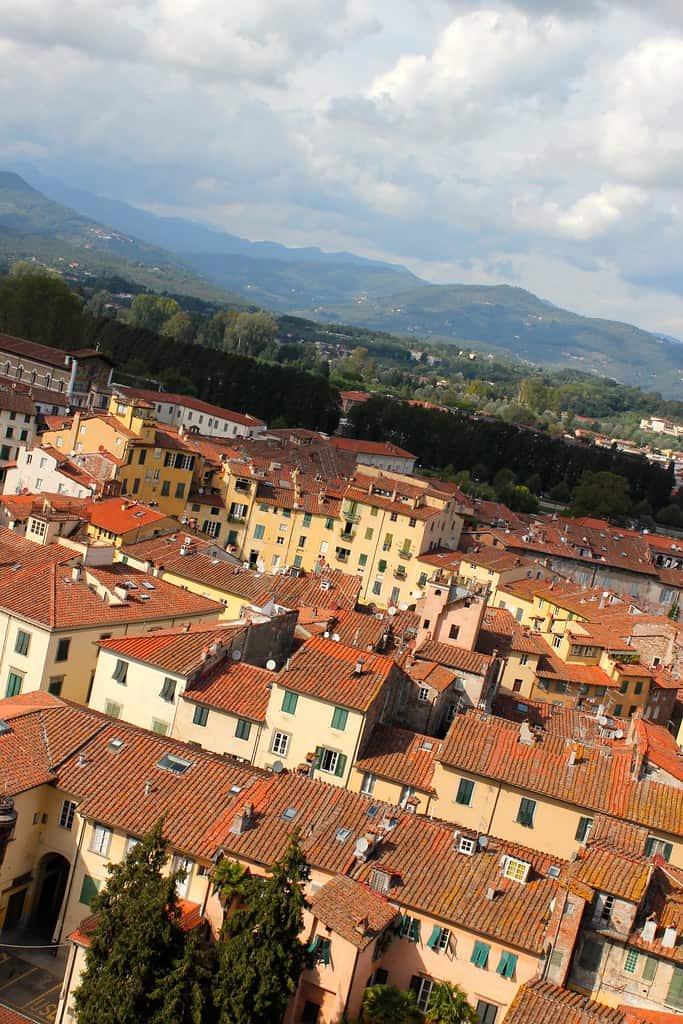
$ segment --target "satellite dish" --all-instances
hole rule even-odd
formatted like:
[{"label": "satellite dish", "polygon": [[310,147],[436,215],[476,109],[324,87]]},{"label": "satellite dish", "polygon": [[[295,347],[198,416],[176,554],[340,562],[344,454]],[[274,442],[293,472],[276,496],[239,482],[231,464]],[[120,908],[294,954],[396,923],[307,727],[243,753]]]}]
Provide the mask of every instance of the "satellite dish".
[{"label": "satellite dish", "polygon": [[240,661],[242,656],[241,651],[236,649],[232,653],[232,660],[236,662]]},{"label": "satellite dish", "polygon": [[407,603],[404,602],[398,605],[400,611],[407,611],[409,607]]},{"label": "satellite dish", "polygon": [[331,639],[336,642],[340,642],[340,635],[337,633],[333,633]]},{"label": "satellite dish", "polygon": [[284,767],[282,761],[275,761],[272,766],[272,772],[275,774],[280,774],[284,771]]},{"label": "satellite dish", "polygon": [[276,669],[277,665],[276,661],[273,659],[269,659],[266,663],[266,667],[269,671],[273,671]]},{"label": "satellite dish", "polygon": [[398,610],[395,606],[392,606],[388,608],[388,613],[391,617],[392,616],[396,615]]},{"label": "satellite dish", "polygon": [[478,837],[477,841],[478,845],[481,849],[486,849],[489,843],[489,839],[487,835],[483,835]]},{"label": "satellite dish", "polygon": [[368,840],[364,837],[360,837],[356,843],[356,850],[361,853],[365,853],[369,848],[369,844]]},{"label": "satellite dish", "polygon": [[603,727],[607,726],[608,722],[608,720],[606,716],[602,715],[598,718],[598,724],[602,727]]},{"label": "satellite dish", "polygon": [[624,731],[620,729],[618,729],[614,734],[614,738],[618,740],[622,739],[624,735]]}]

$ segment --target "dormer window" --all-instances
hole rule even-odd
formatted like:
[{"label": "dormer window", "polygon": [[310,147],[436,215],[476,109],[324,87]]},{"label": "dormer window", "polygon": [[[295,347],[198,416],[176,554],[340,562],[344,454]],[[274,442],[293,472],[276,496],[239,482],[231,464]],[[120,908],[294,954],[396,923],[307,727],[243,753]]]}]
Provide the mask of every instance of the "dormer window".
[{"label": "dormer window", "polygon": [[369,877],[369,886],[376,891],[383,893],[388,892],[391,887],[392,879],[392,874],[389,870],[379,867],[372,870]]}]

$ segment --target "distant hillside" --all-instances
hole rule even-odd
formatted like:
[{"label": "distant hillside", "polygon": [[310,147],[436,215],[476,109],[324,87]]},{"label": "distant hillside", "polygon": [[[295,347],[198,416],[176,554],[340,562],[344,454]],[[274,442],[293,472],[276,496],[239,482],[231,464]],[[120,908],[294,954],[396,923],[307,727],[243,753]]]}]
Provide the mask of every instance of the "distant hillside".
[{"label": "distant hillside", "polygon": [[228,293],[206,280],[174,254],[83,216],[68,208],[47,198],[16,174],[0,171],[0,259],[9,262],[18,259],[36,259],[63,272],[72,265],[82,271],[97,274],[105,271],[118,274],[154,290],[180,292],[209,299],[242,302],[239,297]]},{"label": "distant hillside", "polygon": [[683,397],[683,345],[624,323],[580,316],[555,306],[520,288],[505,286],[428,285],[400,291],[387,298],[377,298],[315,310],[318,319],[355,324],[399,334],[443,340],[480,350],[491,351],[546,366],[566,366],[609,377],[674,397]]},{"label": "distant hillside", "polygon": [[292,248],[270,241],[254,242],[226,232],[217,231],[181,218],[160,217],[120,201],[112,200],[68,185],[54,178],[42,176],[29,168],[23,173],[46,194],[87,216],[157,246],[162,246],[220,286],[241,293],[250,300],[280,311],[289,311],[301,307],[313,309],[320,303],[345,303],[360,295],[381,296],[423,282],[403,267],[369,259],[346,252],[324,252],[318,248]]}]

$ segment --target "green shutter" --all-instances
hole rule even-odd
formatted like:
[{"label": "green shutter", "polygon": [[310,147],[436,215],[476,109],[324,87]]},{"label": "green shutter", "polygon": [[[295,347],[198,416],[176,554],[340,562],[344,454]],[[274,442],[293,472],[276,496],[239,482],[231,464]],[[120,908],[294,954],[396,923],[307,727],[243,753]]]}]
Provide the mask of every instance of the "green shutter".
[{"label": "green shutter", "polygon": [[286,713],[293,715],[295,714],[298,701],[298,694],[288,690],[286,690],[283,696],[281,710]]},{"label": "green shutter", "polygon": [[459,783],[458,790],[456,796],[455,802],[461,805],[468,806],[471,804],[472,794],[473,794],[474,784],[471,780],[465,779],[461,779]]},{"label": "green shutter", "polygon": [[525,798],[521,798],[517,818],[517,822],[526,827],[533,827],[533,820],[535,808],[535,801]]},{"label": "green shutter", "polygon": [[575,836],[576,841],[583,843],[585,841],[589,828],[592,824],[593,820],[591,817],[582,816],[580,819]]},{"label": "green shutter", "polygon": [[502,951],[499,963],[495,971],[504,978],[513,979],[517,962],[517,955],[506,951]]},{"label": "green shutter", "polygon": [[339,754],[335,770],[335,777],[341,777],[344,775],[345,767],[347,760],[347,755]]},{"label": "green shutter", "polygon": [[345,730],[348,719],[348,712],[345,708],[335,707],[332,718],[332,728],[341,731]]},{"label": "green shutter", "polygon": [[410,942],[418,943],[420,939],[420,921],[416,918],[412,918],[411,920],[408,938]]},{"label": "green shutter", "polygon": [[474,965],[481,968],[486,968],[490,951],[490,946],[476,939],[470,961]]},{"label": "green shutter", "polygon": [[331,959],[330,951],[331,951],[331,939],[323,939],[320,944],[319,955],[324,965],[329,966]]},{"label": "green shutter", "polygon": [[670,843],[664,843],[663,848],[663,856],[666,861],[670,862],[673,849],[673,845]]},{"label": "green shutter", "polygon": [[683,969],[675,966],[667,995],[664,1001],[666,1004],[677,1009],[683,1009]]},{"label": "green shutter", "polygon": [[79,902],[84,904],[90,906],[94,896],[98,893],[100,886],[100,882],[87,875],[83,879],[79,898]]},{"label": "green shutter", "polygon": [[642,978],[644,981],[651,982],[653,981],[657,970],[658,962],[655,957],[646,956],[645,962],[642,973]]},{"label": "green shutter", "polygon": [[320,941],[320,937],[315,935],[307,948],[307,951],[312,954],[315,954],[317,950]]},{"label": "green shutter", "polygon": [[435,949],[438,945],[442,929],[439,925],[435,925],[429,938],[427,942],[427,947],[431,949]]},{"label": "green shutter", "polygon": [[380,559],[378,563],[378,572],[383,574],[386,570],[387,566],[387,561],[384,559]]},{"label": "green shutter", "polygon": [[323,750],[324,748],[321,746],[317,746],[315,750],[315,761],[313,767],[317,769],[320,765]]}]

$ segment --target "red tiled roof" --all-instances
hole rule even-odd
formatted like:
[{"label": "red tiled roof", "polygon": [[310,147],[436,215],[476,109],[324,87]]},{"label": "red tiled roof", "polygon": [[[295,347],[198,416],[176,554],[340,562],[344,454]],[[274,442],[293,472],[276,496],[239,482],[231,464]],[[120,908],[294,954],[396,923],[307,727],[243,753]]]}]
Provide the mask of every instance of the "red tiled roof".
[{"label": "red tiled roof", "polygon": [[639,1007],[629,1006],[625,1004],[620,1004],[618,1008],[624,1015],[623,1024],[680,1024],[681,1018],[680,1014],[668,1011],[660,1011]]},{"label": "red tiled roof", "polygon": [[[392,673],[400,671],[394,661],[389,657],[369,652],[360,652],[355,648],[321,637],[313,637],[291,658],[289,668],[279,673],[278,684],[290,690],[361,711],[367,711]],[[359,661],[363,662],[359,673],[355,670]]]},{"label": "red tiled roof", "polygon": [[564,989],[541,980],[536,979],[520,987],[501,1024],[625,1024],[623,1016],[620,1010],[606,1006],[577,993]]},{"label": "red tiled roof", "polygon": [[647,889],[653,868],[651,862],[643,856],[629,855],[620,849],[616,849],[603,841],[592,841],[569,867],[569,877],[586,885],[595,890],[606,892],[629,902],[639,904]]},{"label": "red tiled roof", "polygon": [[234,623],[195,623],[186,628],[176,628],[123,636],[101,641],[99,645],[102,649],[114,652],[124,657],[148,663],[163,670],[187,676],[200,666],[202,661],[202,654],[211,644],[228,645],[234,640],[236,632],[244,628]]},{"label": "red tiled roof", "polygon": [[11,412],[15,412],[26,415],[35,416],[36,411],[34,403],[31,397],[27,394],[13,389],[0,386],[0,409]]},{"label": "red tiled roof", "polygon": [[[183,899],[178,899],[178,906],[180,914],[178,923],[183,931],[190,931],[203,923],[204,919],[201,912],[201,908],[199,904]],[[99,915],[93,914],[82,921],[74,932],[69,935],[69,939],[76,944],[85,947],[89,946],[98,924]],[[0,1024],[3,1022],[0,1017]]]},{"label": "red tiled roof", "polygon": [[455,717],[437,758],[446,765],[484,777],[496,779],[525,791],[537,792],[576,806],[590,809],[669,833],[683,835],[683,790],[655,782],[646,778],[635,783],[631,777],[632,751],[630,747],[599,747],[585,746],[578,762],[570,767],[568,749],[564,739],[548,735],[531,747],[519,742],[519,727],[504,720],[469,712]]},{"label": "red tiled roof", "polygon": [[434,662],[425,660],[415,661],[409,658],[404,665],[406,672],[412,680],[424,683],[441,693],[442,693],[455,683],[458,677],[456,672]]},{"label": "red tiled roof", "polygon": [[311,911],[317,920],[360,950],[364,949],[380,935],[397,917],[397,909],[378,893],[354,880],[344,875],[337,875],[329,881],[316,893],[311,902]]},{"label": "red tiled roof", "polygon": [[453,644],[441,643],[433,641],[427,641],[413,654],[416,659],[428,660],[461,671],[484,676],[488,670],[492,659],[487,655],[461,648]]},{"label": "red tiled roof", "polygon": [[369,454],[387,457],[396,456],[409,459],[417,459],[416,455],[389,442],[378,442],[334,436],[329,439],[329,443],[335,448],[360,454]]},{"label": "red tiled roof", "polygon": [[[369,736],[355,765],[359,771],[368,772],[425,791],[431,791],[436,755],[440,747],[440,741],[431,737],[406,730],[378,724]],[[426,808],[417,808],[422,811]]]},{"label": "red tiled roof", "polygon": [[8,352],[28,359],[66,370],[68,366],[67,360],[68,352],[64,350],[34,342],[0,332],[0,352]]},{"label": "red tiled roof", "polygon": [[[643,914],[637,917],[628,939],[628,944],[654,955],[673,961],[677,964],[683,964],[683,871],[666,863],[660,854],[654,857],[655,867],[643,909]],[[643,917],[653,915],[657,923],[653,941],[646,941],[642,936]],[[665,929],[673,929],[676,934],[673,945],[663,945]]]},{"label": "red tiled roof", "polygon": [[275,673],[243,662],[225,664],[213,673],[191,685],[182,695],[184,699],[255,721],[265,722],[271,687],[276,677]]},{"label": "red tiled roof", "polygon": [[168,404],[177,405],[205,413],[216,418],[227,420],[247,426],[266,426],[263,421],[249,414],[223,408],[203,401],[194,397],[175,393],[162,392],[117,385],[117,389],[127,397],[140,399],[154,405],[159,404]]},{"label": "red tiled roof", "polygon": [[118,536],[143,527],[169,519],[168,515],[137,502],[118,497],[92,503],[89,519],[92,525]]},{"label": "red tiled roof", "polygon": [[30,1018],[12,1008],[0,1003],[0,1024],[36,1024],[35,1018]]}]

